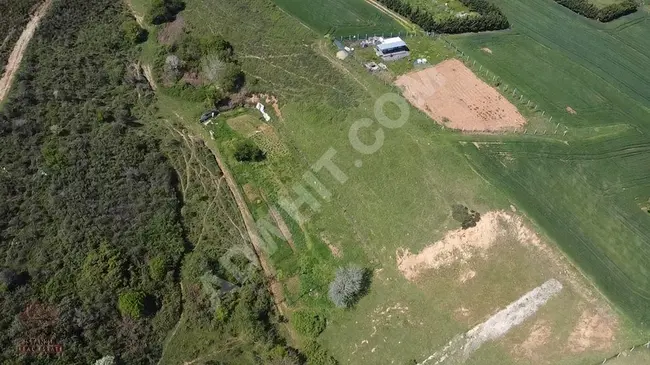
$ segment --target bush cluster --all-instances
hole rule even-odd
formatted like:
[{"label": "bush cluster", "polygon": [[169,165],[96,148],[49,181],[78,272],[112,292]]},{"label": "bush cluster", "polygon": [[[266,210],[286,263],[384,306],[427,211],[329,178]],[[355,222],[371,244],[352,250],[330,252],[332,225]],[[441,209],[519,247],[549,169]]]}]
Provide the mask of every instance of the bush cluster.
[{"label": "bush cluster", "polygon": [[611,4],[601,8],[593,4],[588,0],[554,0],[559,4],[583,16],[603,22],[608,22],[623,16],[636,12],[638,8],[637,2],[633,0],[624,0],[618,3]]},{"label": "bush cluster", "polygon": [[312,311],[302,310],[304,311],[298,311],[293,314],[293,327],[301,334],[313,338],[317,337],[326,327],[326,323],[324,317]]},{"label": "bush cluster", "polygon": [[467,207],[460,204],[456,204],[452,206],[452,218],[457,221],[461,223],[462,229],[465,229],[476,226],[476,225],[480,220],[480,213],[473,210],[469,210]]},{"label": "bush cluster", "polygon": [[266,157],[265,153],[250,140],[241,140],[243,141],[238,141],[235,145],[234,157],[241,162],[258,162],[264,160]]},{"label": "bush cluster", "polygon": [[128,291],[119,295],[118,306],[120,312],[123,316],[127,316],[136,319],[141,318],[144,312],[144,306],[145,294],[139,291]]},{"label": "bush cluster", "polygon": [[149,13],[147,15],[147,20],[151,23],[156,25],[175,20],[176,15],[185,8],[185,3],[180,0],[153,0],[151,6]]},{"label": "bush cluster", "polygon": [[486,0],[458,0],[468,7],[470,11],[478,14],[469,14],[462,17],[454,16],[450,16],[438,19],[434,15],[423,9],[412,6],[404,0],[380,0],[385,6],[410,20],[428,32],[456,34],[456,33],[475,32],[506,29],[510,26],[506,16],[502,13],[500,9]]}]

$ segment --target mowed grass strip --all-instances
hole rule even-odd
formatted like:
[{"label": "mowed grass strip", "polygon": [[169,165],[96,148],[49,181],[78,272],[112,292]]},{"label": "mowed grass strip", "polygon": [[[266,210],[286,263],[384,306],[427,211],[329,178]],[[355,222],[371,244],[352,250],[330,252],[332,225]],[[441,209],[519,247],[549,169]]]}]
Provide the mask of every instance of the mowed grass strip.
[{"label": "mowed grass strip", "polygon": [[397,33],[406,31],[403,27],[392,18],[371,5],[364,0],[274,0],[281,8],[298,19],[303,23],[320,33],[341,36],[359,35],[365,38],[365,35]]}]

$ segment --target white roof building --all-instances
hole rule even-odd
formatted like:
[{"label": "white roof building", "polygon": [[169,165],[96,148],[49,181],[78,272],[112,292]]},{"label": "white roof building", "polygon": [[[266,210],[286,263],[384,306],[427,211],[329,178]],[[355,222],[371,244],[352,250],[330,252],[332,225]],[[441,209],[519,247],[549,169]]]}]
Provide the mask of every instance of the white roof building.
[{"label": "white roof building", "polygon": [[399,37],[385,38],[381,43],[375,46],[376,50],[376,54],[384,60],[394,60],[409,56],[409,49],[406,43]]}]

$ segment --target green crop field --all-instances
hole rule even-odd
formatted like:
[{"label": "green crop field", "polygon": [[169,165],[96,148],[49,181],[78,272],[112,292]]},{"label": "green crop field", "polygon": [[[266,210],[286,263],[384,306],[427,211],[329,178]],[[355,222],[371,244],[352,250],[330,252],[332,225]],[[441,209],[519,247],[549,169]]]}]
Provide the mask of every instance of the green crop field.
[{"label": "green crop field", "polygon": [[296,0],[274,0],[276,4],[288,13],[294,16],[303,23],[320,33],[341,36],[390,33],[404,31],[403,27],[390,16],[382,12],[363,0],[314,0],[310,1]]},{"label": "green crop field", "polygon": [[[637,323],[650,328],[650,215],[647,211],[650,194],[650,174],[647,167],[650,162],[650,74],[646,71],[650,60],[650,24],[644,11],[606,25],[597,25],[548,0],[498,0],[498,4],[513,23],[512,31],[500,34],[461,36],[451,38],[461,49],[539,105],[561,133],[543,138],[517,138],[476,150],[469,144],[463,148],[477,171],[516,200],[602,290],[606,295]],[[588,130],[590,137],[577,138]],[[492,52],[483,52],[480,48],[489,48]],[[576,113],[566,112],[571,107]]]}]

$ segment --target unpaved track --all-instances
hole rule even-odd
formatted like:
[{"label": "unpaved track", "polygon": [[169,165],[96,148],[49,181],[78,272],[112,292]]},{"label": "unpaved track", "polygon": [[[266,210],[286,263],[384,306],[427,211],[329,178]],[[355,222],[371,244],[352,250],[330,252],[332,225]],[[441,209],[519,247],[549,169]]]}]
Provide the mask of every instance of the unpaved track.
[{"label": "unpaved track", "polygon": [[382,4],[375,0],[367,0],[365,1],[380,11],[388,15],[394,19],[403,26],[408,29],[413,30],[414,26],[409,20],[402,16],[389,9]]},{"label": "unpaved track", "polygon": [[25,52],[30,41],[34,35],[40,21],[50,7],[52,0],[46,0],[36,11],[32,16],[15,45],[6,65],[5,72],[0,81],[0,102],[2,102],[8,94]]}]

